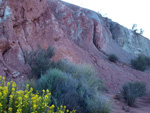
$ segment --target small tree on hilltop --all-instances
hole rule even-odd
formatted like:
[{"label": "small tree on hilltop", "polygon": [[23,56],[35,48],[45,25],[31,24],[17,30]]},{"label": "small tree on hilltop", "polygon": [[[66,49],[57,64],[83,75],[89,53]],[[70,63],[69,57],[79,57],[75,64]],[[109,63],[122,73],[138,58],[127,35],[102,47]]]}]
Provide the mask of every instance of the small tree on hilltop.
[{"label": "small tree on hilltop", "polygon": [[140,31],[140,35],[142,35],[144,31],[141,27]]},{"label": "small tree on hilltop", "polygon": [[[132,29],[133,32],[137,34],[143,35],[144,30],[142,28],[140,29],[141,30],[137,29],[137,24],[133,24]],[[139,32],[138,33],[138,31],[139,31]]]},{"label": "small tree on hilltop", "polygon": [[137,24],[133,24],[132,28],[132,32],[133,30],[136,34],[138,30],[137,28]]}]

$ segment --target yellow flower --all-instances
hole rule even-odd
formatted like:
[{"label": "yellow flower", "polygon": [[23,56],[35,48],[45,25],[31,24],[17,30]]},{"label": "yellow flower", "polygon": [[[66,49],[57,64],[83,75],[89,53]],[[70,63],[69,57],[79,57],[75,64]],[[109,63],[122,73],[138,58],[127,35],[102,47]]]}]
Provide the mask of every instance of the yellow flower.
[{"label": "yellow flower", "polygon": [[27,99],[28,97],[28,95],[23,96]]},{"label": "yellow flower", "polygon": [[29,84],[27,84],[26,87],[27,89],[29,86]]},{"label": "yellow flower", "polygon": [[8,110],[11,112],[12,110],[12,108],[10,106]]},{"label": "yellow flower", "polygon": [[50,109],[54,109],[54,107],[56,106],[52,105],[48,108]]},{"label": "yellow flower", "polygon": [[3,77],[3,80],[5,80],[5,77]]},{"label": "yellow flower", "polygon": [[38,106],[34,104],[33,107],[36,108]]},{"label": "yellow flower", "polygon": [[16,91],[15,90],[15,88],[12,88],[12,92]]},{"label": "yellow flower", "polygon": [[49,96],[45,95],[45,99],[48,99],[48,97]]},{"label": "yellow flower", "polygon": [[61,107],[62,108],[63,108],[62,104]]},{"label": "yellow flower", "polygon": [[18,100],[21,101],[22,101],[22,97],[18,97]]},{"label": "yellow flower", "polygon": [[10,84],[10,82],[7,82],[7,86],[11,85]]},{"label": "yellow flower", "polygon": [[54,106],[56,105],[52,105],[52,108],[56,107]]},{"label": "yellow flower", "polygon": [[68,108],[66,112],[69,112]]},{"label": "yellow flower", "polygon": [[31,93],[33,90],[32,86],[30,89]]},{"label": "yellow flower", "polygon": [[17,86],[15,82],[13,82],[12,85],[13,88]]},{"label": "yellow flower", "polygon": [[43,90],[42,90],[44,94],[45,92],[44,88]]},{"label": "yellow flower", "polygon": [[[12,82],[7,82],[7,86],[5,86],[5,78],[4,76],[2,81],[0,80],[2,83],[2,85],[0,87],[0,100],[4,100],[7,99],[7,96],[11,97],[9,99],[9,103],[8,105],[5,101],[2,103],[0,103],[0,112],[2,112],[2,109],[4,113],[6,113],[5,109],[7,109],[9,113],[11,113],[13,110],[12,106],[14,106],[15,107],[17,111],[16,113],[22,113],[22,111],[28,112],[27,111],[27,107],[30,103],[31,105],[29,109],[33,110],[32,111],[32,113],[37,113],[37,110],[40,109],[41,111],[41,113],[44,113],[50,103],[51,100],[50,99],[51,94],[48,89],[45,91],[46,90],[41,90],[43,91],[43,95],[41,97],[38,92],[35,94],[32,93],[33,89],[34,88],[30,88],[30,92],[29,90],[29,86],[27,83],[26,88],[26,90],[24,91],[21,90],[17,91],[17,86],[15,82],[11,81]],[[66,106],[63,107],[61,104],[60,108],[56,108],[59,113],[64,113]],[[55,105],[51,105],[49,108],[49,109],[48,113],[52,113],[54,111]],[[9,87],[11,83],[12,85],[11,90],[11,94],[9,94]],[[0,75],[0,79],[2,78]],[[5,107],[4,108],[4,109],[1,108]],[[46,94],[44,93],[46,92]],[[69,113],[69,110],[68,111]]]}]

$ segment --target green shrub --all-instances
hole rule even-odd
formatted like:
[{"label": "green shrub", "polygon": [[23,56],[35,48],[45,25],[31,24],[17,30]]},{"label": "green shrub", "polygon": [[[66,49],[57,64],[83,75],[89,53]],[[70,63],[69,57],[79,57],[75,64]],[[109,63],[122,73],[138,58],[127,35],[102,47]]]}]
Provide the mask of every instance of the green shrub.
[{"label": "green shrub", "polygon": [[86,104],[85,100],[83,96],[87,96],[92,95],[88,90],[88,89],[80,84],[68,74],[65,73],[60,70],[56,69],[52,69],[48,71],[47,72],[47,73],[40,78],[36,83],[36,90],[42,91],[42,89],[49,89],[52,93],[52,97],[53,103],[57,106],[64,105],[68,106],[66,107],[71,110],[76,109],[79,113],[87,112]]},{"label": "green shrub", "polygon": [[[17,90],[17,86],[15,82],[7,82],[7,86],[5,86],[5,80],[4,76],[2,81],[1,80],[1,75],[0,77],[0,81],[3,83],[1,83],[0,90],[0,113],[34,113],[54,113],[56,111],[58,113],[63,113],[67,112],[66,107],[67,106],[56,107],[55,109],[55,105],[51,104],[51,92],[50,94],[49,90],[42,90],[42,96],[39,96],[39,94],[34,94],[32,93],[33,89],[34,88],[30,88],[29,90],[29,86],[27,83],[25,91],[19,90],[18,92]],[[75,109],[74,111],[69,112],[71,113],[75,113]]]},{"label": "green shrub", "polygon": [[143,71],[146,69],[146,57],[143,55],[139,55],[137,59],[133,60],[131,60],[131,64],[133,68],[138,70]]},{"label": "green shrub", "polygon": [[[106,107],[108,104],[106,101],[102,106],[101,101],[105,101],[104,100],[100,100],[96,94],[100,94],[100,92],[103,88],[103,85],[102,80],[97,77],[95,72],[93,68],[91,66],[79,65],[72,64],[66,61],[59,61],[55,63],[54,62],[53,69],[51,67],[45,74],[41,76],[41,78],[34,82],[36,83],[34,90],[39,90],[39,92],[43,89],[49,89],[52,93],[52,99],[53,103],[57,106],[64,105],[66,105],[69,110],[77,109],[77,113],[95,113],[97,112],[93,112],[92,109],[95,109],[95,111],[98,111],[98,109],[105,109],[110,107],[111,106]],[[95,103],[99,104],[99,108],[98,106],[94,106],[91,108],[93,102],[93,104]],[[98,112],[101,113],[105,113],[103,112]]]},{"label": "green shrub", "polygon": [[52,47],[48,47],[47,50],[44,49],[39,46],[38,46],[37,50],[36,50],[29,52],[26,51],[24,52],[26,64],[27,62],[31,68],[31,70],[30,77],[33,78],[31,77],[40,78],[41,76],[41,74],[43,74],[49,69],[51,64],[50,59],[54,54],[54,51]]},{"label": "green shrub", "polygon": [[141,96],[145,95],[146,91],[146,88],[144,83],[138,82],[131,82],[124,84],[122,88],[121,93],[122,96],[125,100],[129,106],[133,106],[135,102],[135,100],[139,97],[143,97]]},{"label": "green shrub", "polygon": [[118,61],[118,57],[116,55],[112,54],[108,55],[108,57],[109,61],[114,62]]},{"label": "green shrub", "polygon": [[57,62],[56,62],[54,67],[63,71],[63,72],[70,73],[68,74],[72,75],[72,77],[78,81],[80,81],[82,83],[87,84],[85,85],[89,86],[89,88],[96,90],[101,90],[105,89],[104,84],[103,86],[103,82],[99,77],[98,79],[97,74],[95,70],[92,66],[84,64],[74,64],[69,62],[65,60],[61,60]]},{"label": "green shrub", "polygon": [[87,101],[88,105],[89,109],[90,109],[91,113],[110,113],[111,109],[110,101],[104,96],[102,94],[101,96],[97,95],[97,96],[94,97],[96,98],[88,99],[87,98],[88,103]]},{"label": "green shrub", "polygon": [[131,64],[133,68],[138,70],[143,71],[146,69],[150,67],[150,57],[148,57],[144,55],[140,54],[142,55],[137,56],[139,57],[134,60],[131,60]]}]

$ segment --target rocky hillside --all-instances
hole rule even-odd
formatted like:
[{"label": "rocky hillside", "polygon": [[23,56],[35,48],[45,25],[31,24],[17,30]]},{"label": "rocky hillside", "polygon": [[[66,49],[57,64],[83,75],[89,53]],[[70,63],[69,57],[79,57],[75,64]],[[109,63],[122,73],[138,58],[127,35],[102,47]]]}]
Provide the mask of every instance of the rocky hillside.
[{"label": "rocky hillside", "polygon": [[[149,83],[150,79],[150,73],[141,72],[130,68],[127,64],[140,53],[148,55],[150,54],[150,41],[142,36],[134,34],[132,31],[116,23],[111,21],[104,18],[99,14],[93,11],[86,9],[70,4],[57,0],[0,0],[0,71],[1,75],[9,78],[13,78],[17,79],[21,78],[26,75],[27,71],[29,70],[29,66],[25,63],[23,51],[26,50],[30,51],[34,50],[39,43],[43,48],[47,48],[49,46],[53,46],[56,54],[53,59],[55,60],[62,59],[66,59],[72,62],[79,63],[87,63],[92,65],[96,68],[99,73],[99,77],[103,78],[108,89],[109,93],[118,92],[123,83],[130,81],[134,81],[139,80],[144,82]],[[109,61],[107,55],[110,54],[114,54],[118,57],[120,62],[116,64]]]},{"label": "rocky hillside", "polygon": [[139,34],[118,24],[119,23],[114,22],[107,18],[105,18],[106,25],[110,31],[112,35],[112,37],[118,44],[122,49],[135,56],[140,55],[138,54],[143,54],[147,56],[150,56],[150,40]]}]

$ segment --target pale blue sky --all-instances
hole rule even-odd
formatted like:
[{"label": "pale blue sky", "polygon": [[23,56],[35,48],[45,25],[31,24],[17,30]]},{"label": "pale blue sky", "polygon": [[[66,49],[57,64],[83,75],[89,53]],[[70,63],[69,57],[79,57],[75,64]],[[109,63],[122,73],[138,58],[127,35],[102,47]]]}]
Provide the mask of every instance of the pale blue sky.
[{"label": "pale blue sky", "polygon": [[112,19],[112,20],[117,22],[122,25],[130,29],[131,29],[133,24],[137,24],[137,28],[140,29],[141,27],[144,31],[143,35],[150,39],[150,3],[149,5],[150,0],[62,0],[68,2],[84,7],[95,11],[98,12],[98,11],[103,15],[107,17]]}]

